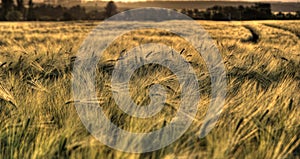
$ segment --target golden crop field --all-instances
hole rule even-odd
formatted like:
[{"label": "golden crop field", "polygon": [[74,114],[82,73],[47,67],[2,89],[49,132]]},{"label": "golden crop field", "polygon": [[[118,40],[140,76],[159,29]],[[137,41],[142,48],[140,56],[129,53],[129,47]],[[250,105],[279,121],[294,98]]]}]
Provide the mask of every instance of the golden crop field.
[{"label": "golden crop field", "polygon": [[[0,22],[0,29],[0,158],[166,158],[300,158],[300,61],[300,42],[299,38],[300,21],[261,21],[227,22],[199,21],[198,23],[209,33],[220,52],[226,69],[227,85],[226,101],[217,124],[208,135],[203,138],[198,138],[200,128],[202,124],[211,98],[210,75],[202,58],[181,38],[174,34],[164,32],[160,30],[147,29],[130,32],[119,37],[107,49],[97,65],[96,87],[98,98],[93,100],[75,102],[72,91],[73,65],[77,58],[78,49],[91,31],[102,22]],[[154,43],[166,43],[182,55],[195,71],[198,81],[201,98],[199,102],[197,114],[188,130],[175,142],[159,150],[140,154],[136,153],[128,153],[116,150],[105,145],[92,136],[82,123],[74,105],[79,102],[98,103],[112,123],[125,130],[132,132],[149,132],[160,129],[169,123],[175,116],[180,104],[180,94],[181,88],[175,75],[167,68],[153,64],[149,64],[141,67],[134,72],[130,79],[130,97],[138,105],[149,104],[150,100],[148,88],[154,83],[161,84],[165,88],[167,95],[163,110],[151,118],[143,119],[129,116],[120,110],[112,95],[113,90],[110,85],[112,72],[116,62],[124,51],[149,42]]]}]

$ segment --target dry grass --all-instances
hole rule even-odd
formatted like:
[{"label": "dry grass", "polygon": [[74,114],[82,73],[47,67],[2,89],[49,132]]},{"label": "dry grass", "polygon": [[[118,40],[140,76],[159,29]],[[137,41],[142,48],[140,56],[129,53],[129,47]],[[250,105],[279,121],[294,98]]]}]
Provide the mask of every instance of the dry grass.
[{"label": "dry grass", "polygon": [[[198,21],[210,34],[220,50],[227,70],[228,84],[228,92],[224,109],[216,126],[204,139],[198,139],[198,132],[208,105],[210,96],[209,75],[201,57],[180,38],[172,34],[167,34],[160,31],[146,30],[132,32],[121,37],[105,52],[105,58],[101,59],[98,65],[98,77],[97,85],[99,97],[98,101],[104,109],[107,116],[111,118],[112,122],[124,129],[134,132],[147,132],[159,129],[169,122],[174,117],[178,107],[180,94],[178,83],[175,76],[166,68],[153,65],[147,65],[136,71],[131,80],[131,97],[136,103],[141,105],[149,103],[148,90],[150,83],[159,83],[165,86],[168,94],[165,108],[157,115],[150,119],[145,120],[131,117],[119,110],[112,97],[110,82],[112,68],[123,50],[148,42],[165,42],[179,52],[184,49],[182,56],[188,60],[195,70],[199,83],[201,95],[200,108],[194,122],[185,134],[176,142],[158,151],[141,154],[130,154],[114,150],[102,144],[92,137],[81,123],[75,108],[72,96],[71,84],[72,74],[72,65],[76,57],[77,50],[87,35],[98,23],[85,22],[77,23],[0,23],[0,78],[0,158],[150,158],[221,158],[300,158],[300,125],[299,121],[300,89],[300,51],[299,38],[293,33],[300,29],[300,21],[279,22],[275,21],[231,22],[216,22]],[[257,43],[246,42],[252,34],[243,26],[248,26],[256,30],[260,38]],[[84,102],[96,102],[94,101],[80,101]]]}]

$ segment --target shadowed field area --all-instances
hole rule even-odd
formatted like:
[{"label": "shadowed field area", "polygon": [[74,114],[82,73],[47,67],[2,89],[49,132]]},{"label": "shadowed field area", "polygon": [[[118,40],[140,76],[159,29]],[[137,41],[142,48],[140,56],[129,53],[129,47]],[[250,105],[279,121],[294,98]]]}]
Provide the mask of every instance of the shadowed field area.
[{"label": "shadowed field area", "polygon": [[[200,25],[208,32],[221,53],[227,73],[227,93],[225,105],[218,122],[216,126],[205,138],[199,139],[198,134],[211,98],[210,75],[202,58],[192,47],[177,35],[159,30],[147,29],[130,32],[119,37],[107,49],[97,65],[97,99],[84,101],[74,101],[72,91],[73,65],[77,58],[77,52],[83,42],[88,35],[100,22],[42,22],[0,23],[0,158],[150,158],[218,158],[300,158],[300,125],[299,121],[300,89],[300,43],[299,39],[300,21],[269,21],[223,22],[199,21]],[[120,57],[133,47],[151,42],[156,43],[164,43],[176,50],[193,68],[198,80],[201,97],[197,114],[187,132],[178,140],[170,145],[158,151],[141,154],[124,153],[108,147],[96,140],[85,128],[81,122],[74,105],[75,102],[98,103],[110,120],[119,127],[130,132],[148,132],[162,128],[169,123],[176,114],[180,104],[180,86],[176,77],[169,69],[158,65],[150,64],[137,69],[131,77],[129,97],[138,105],[144,105],[150,102],[148,89],[153,83],[162,85],[167,93],[167,99],[161,112],[151,118],[141,119],[130,116],[121,111],[112,96],[111,79],[113,68]]]}]

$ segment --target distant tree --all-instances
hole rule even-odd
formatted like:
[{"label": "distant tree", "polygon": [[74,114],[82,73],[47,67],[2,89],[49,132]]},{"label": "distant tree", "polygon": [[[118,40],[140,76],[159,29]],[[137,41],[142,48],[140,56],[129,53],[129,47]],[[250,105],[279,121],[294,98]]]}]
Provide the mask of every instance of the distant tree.
[{"label": "distant tree", "polygon": [[223,12],[223,7],[221,6],[215,5],[217,6],[214,6],[210,8],[207,9],[207,12],[209,12],[211,16],[210,19],[215,20],[226,20],[226,16]]},{"label": "distant tree", "polygon": [[190,8],[187,12],[187,15],[192,18],[194,17],[194,11],[191,9]]},{"label": "distant tree", "polygon": [[17,10],[21,12],[23,12],[24,6],[24,1],[22,0],[17,0]]},{"label": "distant tree", "polygon": [[[68,8],[60,6],[61,5],[55,6],[47,4],[43,4],[45,5],[39,5],[34,7],[34,15],[39,16],[35,18],[39,20],[54,21],[65,20],[67,19],[64,17],[69,17],[68,16],[67,14],[63,15],[65,14],[63,13],[68,13],[68,14],[72,15],[69,10]],[[72,17],[74,18],[73,15]]]},{"label": "distant tree", "polygon": [[186,10],[185,8],[181,10],[181,13],[187,15],[188,13],[187,8]]},{"label": "distant tree", "polygon": [[76,19],[70,14],[71,13],[66,12],[64,12],[63,15],[63,19],[61,20],[68,21]]},{"label": "distant tree", "polygon": [[86,14],[85,8],[80,7],[82,6],[76,5],[78,6],[75,6],[69,9],[69,13],[73,18],[73,20],[81,20],[85,18]]},{"label": "distant tree", "polygon": [[202,12],[198,9],[194,9],[194,19],[204,19],[204,15],[203,12]]},{"label": "distant tree", "polygon": [[13,0],[1,0],[1,20],[7,20],[6,17],[9,12],[13,10],[14,6],[14,4]]},{"label": "distant tree", "polygon": [[193,9],[194,14],[196,15],[200,13],[199,9],[195,8],[196,9]]},{"label": "distant tree", "polygon": [[252,8],[256,10],[257,19],[270,19],[272,16],[271,8],[271,4],[269,3],[255,3],[255,4]]},{"label": "distant tree", "polygon": [[255,3],[255,5],[249,7],[245,7],[241,5],[237,7],[229,6],[214,6],[210,8],[207,8],[206,13],[206,15],[210,15],[210,19],[215,20],[247,20],[266,19],[271,19],[273,16],[271,10],[271,4],[267,3]]},{"label": "distant tree", "polygon": [[243,20],[256,20],[259,15],[257,12],[258,12],[255,8],[251,7],[246,7],[244,11],[242,16],[243,18]]},{"label": "distant tree", "polygon": [[93,11],[88,12],[86,17],[87,17],[88,20],[101,20],[105,19],[105,12],[100,12],[96,10],[91,10]]},{"label": "distant tree", "polygon": [[212,15],[212,20],[228,20],[228,18],[224,13],[220,12],[216,13]]},{"label": "distant tree", "polygon": [[238,9],[239,11],[243,11],[245,9],[244,6],[240,5],[239,4]]},{"label": "distant tree", "polygon": [[22,0],[17,0],[17,9],[22,15],[22,19],[26,19],[25,12],[24,1]]},{"label": "distant tree", "polygon": [[296,18],[299,19],[300,19],[300,11],[297,11],[296,14]]},{"label": "distant tree", "polygon": [[28,1],[28,6],[31,7],[33,7],[33,1],[31,0]]},{"label": "distant tree", "polygon": [[5,20],[12,21],[18,21],[23,20],[23,14],[19,11],[15,10],[11,10],[13,11],[10,11],[7,13],[5,18],[7,19]]},{"label": "distant tree", "polygon": [[285,18],[286,16],[286,19],[295,20],[297,17],[298,16],[291,13],[287,13],[289,14],[286,14]]},{"label": "distant tree", "polygon": [[116,14],[117,12],[117,8],[116,4],[112,1],[108,2],[105,8],[106,14],[106,16],[107,18],[112,16]]},{"label": "distant tree", "polygon": [[36,16],[34,12],[34,7],[33,9],[34,5],[32,0],[29,0],[28,5],[29,6],[27,16],[27,20],[32,21],[32,20],[36,20],[37,17]]},{"label": "distant tree", "polygon": [[2,8],[5,10],[9,11],[13,9],[14,2],[12,1],[14,0],[2,0],[1,3],[2,1],[1,5],[2,3]]},{"label": "distant tree", "polygon": [[204,11],[203,17],[204,15],[204,19],[208,20],[211,19],[211,13],[206,11],[205,13]]},{"label": "distant tree", "polygon": [[276,19],[285,19],[285,14],[281,13],[283,12],[279,12],[275,15]]},{"label": "distant tree", "polygon": [[238,6],[239,18],[237,19],[242,20],[243,17],[242,16],[245,9],[244,6],[240,5]]},{"label": "distant tree", "polygon": [[216,5],[211,8],[208,8],[208,10],[210,10],[213,14],[218,13],[220,13],[222,11],[223,7],[221,6]]}]

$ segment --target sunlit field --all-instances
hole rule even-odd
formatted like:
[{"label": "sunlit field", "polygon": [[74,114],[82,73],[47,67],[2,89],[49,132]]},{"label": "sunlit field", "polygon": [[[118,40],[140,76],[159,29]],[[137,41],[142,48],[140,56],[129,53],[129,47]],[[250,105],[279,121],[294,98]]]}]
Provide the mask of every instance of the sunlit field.
[{"label": "sunlit field", "polygon": [[[227,73],[227,92],[225,105],[216,126],[205,138],[199,139],[199,131],[211,98],[210,76],[204,61],[198,53],[181,38],[176,35],[158,30],[148,29],[130,32],[118,38],[107,49],[97,65],[97,92],[98,98],[94,101],[74,101],[72,89],[73,65],[76,60],[77,53],[82,43],[88,35],[100,22],[0,22],[0,158],[166,158],[300,158],[300,92],[300,21],[261,21],[225,22],[199,21],[200,25],[207,31],[220,51]],[[184,59],[191,65],[195,72],[198,80],[201,97],[197,114],[187,132],[175,142],[161,150],[140,154],[127,153],[115,150],[101,143],[88,132],[80,120],[75,107],[75,102],[97,102],[111,122],[123,129],[132,132],[149,132],[160,129],[169,123],[176,114],[180,104],[180,86],[176,77],[169,69],[158,65],[146,65],[136,70],[130,80],[130,97],[138,105],[146,105],[150,103],[148,88],[154,83],[159,83],[165,87],[167,96],[164,109],[155,116],[145,119],[140,119],[127,115],[119,109],[112,96],[111,79],[113,69],[115,64],[123,53],[141,44],[150,43],[165,43],[181,54]]]}]

